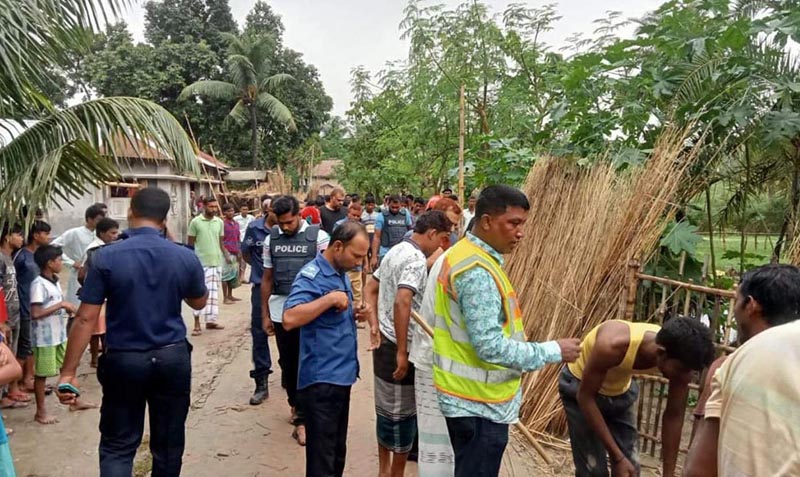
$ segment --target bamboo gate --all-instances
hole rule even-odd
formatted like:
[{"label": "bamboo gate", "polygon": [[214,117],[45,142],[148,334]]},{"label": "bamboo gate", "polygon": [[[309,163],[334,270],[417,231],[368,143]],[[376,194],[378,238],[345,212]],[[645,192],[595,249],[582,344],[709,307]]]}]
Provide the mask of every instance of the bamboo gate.
[{"label": "bamboo gate", "polygon": [[[733,315],[736,296],[735,290],[716,289],[695,284],[690,280],[686,282],[641,273],[639,262],[632,261],[628,264],[626,288],[620,310],[622,318],[631,321],[641,321],[662,324],[667,320],[679,316],[702,320],[710,326],[718,356],[734,352],[735,328]],[[666,403],[668,380],[661,376],[640,374],[634,376],[640,390],[637,406],[637,424],[640,440],[640,453],[661,459],[661,415]],[[698,395],[706,379],[711,379],[703,369],[689,386]],[[685,455],[693,437],[687,430],[685,421],[679,455]]]}]

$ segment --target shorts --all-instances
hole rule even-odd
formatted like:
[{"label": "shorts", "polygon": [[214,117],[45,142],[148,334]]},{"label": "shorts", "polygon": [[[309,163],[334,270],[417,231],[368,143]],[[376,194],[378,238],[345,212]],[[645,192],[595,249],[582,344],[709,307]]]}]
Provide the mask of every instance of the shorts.
[{"label": "shorts", "polygon": [[34,371],[35,377],[51,377],[58,376],[63,365],[67,343],[67,341],[58,345],[37,347],[33,347],[33,355],[35,359]]},{"label": "shorts", "polygon": [[18,359],[26,359],[32,355],[31,328],[31,321],[30,317],[21,316],[19,323],[19,335],[17,352],[16,354]]}]

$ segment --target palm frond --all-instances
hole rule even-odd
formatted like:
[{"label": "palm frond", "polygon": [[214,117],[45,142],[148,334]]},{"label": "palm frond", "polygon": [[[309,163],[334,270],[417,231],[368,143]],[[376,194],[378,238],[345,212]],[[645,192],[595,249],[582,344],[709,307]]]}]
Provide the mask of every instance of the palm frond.
[{"label": "palm frond", "polygon": [[264,110],[274,119],[280,123],[285,125],[289,131],[293,132],[297,130],[297,128],[291,112],[280,100],[268,93],[263,92],[258,95],[256,104],[259,108]]},{"label": "palm frond", "polygon": [[235,54],[228,56],[227,60],[232,82],[238,88],[244,91],[257,84],[257,80],[255,68],[249,58],[244,55]]},{"label": "palm frond", "polygon": [[224,121],[233,121],[238,124],[246,124],[248,120],[248,114],[247,109],[242,100],[239,100],[234,106],[226,117]]},{"label": "palm frond", "polygon": [[273,91],[281,85],[296,80],[292,75],[283,73],[279,73],[263,79],[260,85],[260,89],[264,91]]},{"label": "palm frond", "polygon": [[206,96],[210,98],[225,100],[234,100],[240,92],[234,84],[222,81],[208,80],[199,81],[187,86],[182,90],[178,99],[182,101],[187,99],[195,95]]},{"label": "palm frond", "polygon": [[163,108],[146,100],[125,97],[99,99],[56,112],[35,124],[0,149],[0,201],[4,217],[14,216],[25,205],[46,205],[54,194],[66,199],[74,198],[90,187],[114,179],[119,175],[116,163],[122,159],[119,148],[126,142],[132,145],[144,140],[174,160],[178,169],[199,174],[195,150],[177,120]]}]

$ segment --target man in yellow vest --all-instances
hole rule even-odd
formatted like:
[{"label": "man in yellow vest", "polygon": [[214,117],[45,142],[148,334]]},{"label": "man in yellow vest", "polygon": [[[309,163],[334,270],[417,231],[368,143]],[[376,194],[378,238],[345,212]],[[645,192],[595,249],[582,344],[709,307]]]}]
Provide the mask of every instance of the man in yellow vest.
[{"label": "man in yellow vest", "polygon": [[508,425],[517,421],[521,402],[520,381],[522,372],[541,369],[545,364],[575,361],[579,352],[579,340],[570,338],[543,343],[525,343],[521,313],[515,292],[502,268],[504,254],[511,252],[521,240],[530,205],[524,193],[512,187],[497,185],[485,188],[477,200],[473,230],[449,249],[439,260],[434,309],[433,378],[441,411],[445,418],[455,457],[455,477],[490,477],[498,475],[504,451],[508,441]]},{"label": "man in yellow vest", "polygon": [[638,396],[638,388],[632,377],[633,373],[650,374],[660,371],[669,381],[667,402],[662,419],[662,436],[663,476],[670,477],[674,474],[686,404],[692,372],[708,366],[715,356],[709,328],[696,319],[676,317],[662,325],[614,320],[599,324],[587,334],[582,343],[579,359],[564,368],[559,380],[559,392],[567,417],[574,464],[579,477],[604,477],[609,475],[608,467],[610,459],[611,475],[623,477],[640,475],[637,446],[638,434],[634,406]]}]

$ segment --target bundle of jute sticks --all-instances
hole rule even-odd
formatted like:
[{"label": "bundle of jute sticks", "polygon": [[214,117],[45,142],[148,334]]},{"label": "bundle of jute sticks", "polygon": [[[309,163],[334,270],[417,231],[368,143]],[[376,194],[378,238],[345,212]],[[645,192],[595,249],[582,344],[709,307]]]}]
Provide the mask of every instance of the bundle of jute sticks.
[{"label": "bundle of jute sticks", "polygon": [[[531,213],[525,227],[525,237],[514,253],[507,257],[506,267],[519,298],[524,317],[527,338],[531,341],[543,341],[566,337],[581,337],[600,322],[619,318],[625,288],[627,264],[631,259],[646,260],[657,248],[661,236],[686,192],[687,169],[695,161],[698,147],[689,146],[684,131],[670,131],[660,138],[647,161],[641,166],[620,171],[606,160],[588,167],[578,165],[573,161],[550,159],[539,160],[531,169],[524,190],[531,202]],[[530,430],[562,435],[567,429],[557,390],[559,366],[550,366],[526,376],[523,384],[524,398],[520,419]]]}]

